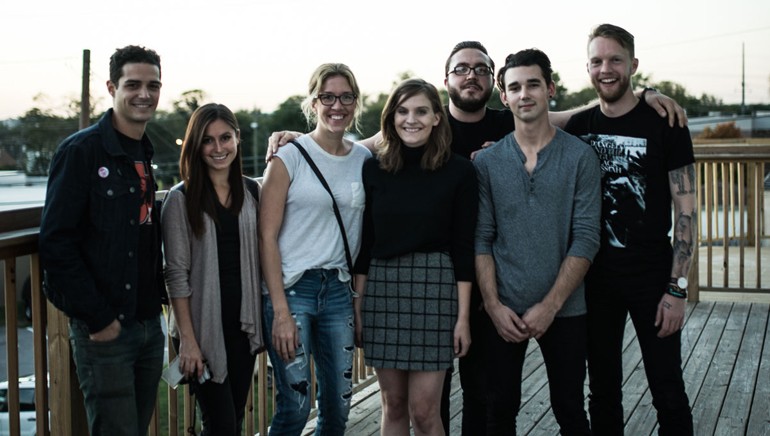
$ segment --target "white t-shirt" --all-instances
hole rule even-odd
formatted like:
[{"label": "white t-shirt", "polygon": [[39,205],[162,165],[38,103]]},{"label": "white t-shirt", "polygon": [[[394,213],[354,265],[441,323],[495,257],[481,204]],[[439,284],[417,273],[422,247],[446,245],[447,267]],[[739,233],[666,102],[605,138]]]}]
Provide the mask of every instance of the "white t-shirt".
[{"label": "white t-shirt", "polygon": [[[331,198],[309,165],[295,145],[287,144],[279,149],[275,156],[283,161],[288,171],[290,182],[278,243],[281,256],[283,281],[285,288],[292,286],[306,270],[318,268],[325,269],[338,269],[340,281],[346,282],[352,279],[347,266],[342,236],[333,209]],[[333,192],[343,220],[353,262],[359,253],[365,197],[362,181],[362,163],[371,156],[371,152],[361,144],[354,143],[350,152],[344,156],[337,156],[327,153],[307,134],[296,139],[306,150],[323,175]]]}]

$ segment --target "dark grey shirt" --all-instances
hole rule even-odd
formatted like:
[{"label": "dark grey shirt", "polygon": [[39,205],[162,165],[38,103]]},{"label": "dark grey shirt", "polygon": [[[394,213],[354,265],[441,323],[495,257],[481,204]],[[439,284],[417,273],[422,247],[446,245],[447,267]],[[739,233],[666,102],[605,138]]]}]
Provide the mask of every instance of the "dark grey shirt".
[{"label": "dark grey shirt", "polygon": [[[599,226],[601,210],[600,187],[600,170],[596,153],[581,140],[556,128],[556,133],[552,141],[538,153],[538,161],[531,175],[525,169],[526,158],[511,134],[479,153],[474,161],[479,180],[479,212],[475,244],[476,254],[491,254],[494,259],[499,298],[502,303],[520,314],[543,299],[554,283],[563,260],[568,256],[581,257],[592,260],[599,247]],[[582,282],[565,303],[557,316],[562,317],[585,314],[584,286]]]}]

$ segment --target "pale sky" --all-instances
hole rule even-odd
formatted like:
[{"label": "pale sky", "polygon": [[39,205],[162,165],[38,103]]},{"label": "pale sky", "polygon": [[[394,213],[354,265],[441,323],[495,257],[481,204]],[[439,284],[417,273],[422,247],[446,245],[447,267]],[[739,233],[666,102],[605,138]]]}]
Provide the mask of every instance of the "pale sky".
[{"label": "pale sky", "polygon": [[[155,49],[161,55],[163,88],[159,107],[166,110],[186,90],[203,89],[211,101],[225,104],[234,110],[257,108],[269,113],[289,96],[307,93],[307,81],[314,68],[325,62],[342,62],[351,66],[365,95],[387,92],[402,72],[409,71],[439,87],[443,86],[445,59],[458,41],[477,40],[483,43],[499,66],[508,53],[535,46],[547,53],[568,90],[574,92],[589,84],[585,67],[587,34],[593,26],[606,22],[619,25],[634,34],[640,73],[651,74],[654,81],[669,80],[683,84],[691,95],[711,94],[727,103],[741,103],[742,44],[745,44],[745,103],[770,103],[770,0],[650,0],[591,2],[575,0],[536,1],[498,0],[457,1],[388,0],[379,2],[342,0],[151,0],[115,1],[93,0],[7,0],[0,3],[0,119],[17,117],[36,105],[48,108],[62,107],[66,101],[80,97],[83,49],[91,50],[91,93],[99,102],[99,112],[112,104],[106,89],[109,57],[116,48],[135,43]],[[46,98],[38,105],[33,99],[41,93]]]}]

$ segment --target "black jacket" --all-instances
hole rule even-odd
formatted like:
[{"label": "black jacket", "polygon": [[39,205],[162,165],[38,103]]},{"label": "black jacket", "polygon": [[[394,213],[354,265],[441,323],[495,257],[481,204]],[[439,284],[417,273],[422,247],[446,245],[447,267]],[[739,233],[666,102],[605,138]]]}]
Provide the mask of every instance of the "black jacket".
[{"label": "black jacket", "polygon": [[[51,302],[70,317],[84,321],[92,333],[100,331],[116,319],[123,322],[134,318],[136,312],[139,256],[153,256],[158,293],[164,294],[160,237],[154,242],[152,253],[138,253],[140,204],[144,201],[133,160],[124,151],[112,124],[112,108],[97,123],[70,136],[61,143],[52,159],[40,229],[39,250],[44,276],[44,291]],[[153,153],[152,145],[146,135],[142,140],[147,161],[151,160]],[[159,207],[153,207],[152,218],[160,233]],[[153,176],[151,189],[157,190]],[[157,305],[160,312],[160,298]]]}]

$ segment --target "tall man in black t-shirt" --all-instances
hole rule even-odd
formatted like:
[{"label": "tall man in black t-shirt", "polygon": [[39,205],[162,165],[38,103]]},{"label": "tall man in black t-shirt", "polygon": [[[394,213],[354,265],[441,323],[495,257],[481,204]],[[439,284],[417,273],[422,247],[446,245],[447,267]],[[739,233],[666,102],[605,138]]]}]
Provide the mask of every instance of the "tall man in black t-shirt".
[{"label": "tall man in black t-shirt", "polygon": [[[622,342],[626,316],[630,314],[640,345],[645,369],[662,435],[685,435],[693,433],[693,423],[681,369],[680,331],[683,326],[688,273],[696,235],[695,174],[692,144],[688,128],[667,125],[646,103],[633,96],[631,78],[637,68],[633,36],[624,29],[604,23],[593,30],[588,43],[588,72],[600,99],[600,105],[572,117],[566,127],[567,132],[580,136],[593,146],[599,157],[602,173],[602,245],[586,278],[586,296],[588,315],[588,362],[590,385],[589,409],[593,435],[622,435],[624,424],[622,401]],[[672,226],[672,201],[674,218],[673,249],[669,233]]]},{"label": "tall man in black t-shirt", "polygon": [[90,435],[145,435],[154,409],[164,350],[164,339],[160,319],[161,303],[165,295],[160,244],[159,214],[154,205],[156,187],[151,164],[153,147],[144,130],[157,108],[161,85],[160,57],[154,51],[136,46],[128,46],[115,51],[110,60],[110,79],[106,86],[113,99],[113,108],[107,111],[98,123],[74,134],[63,141],[53,157],[40,229],[39,247],[44,276],[44,289],[51,302],[70,317],[70,336],[75,364],[84,399]]}]

